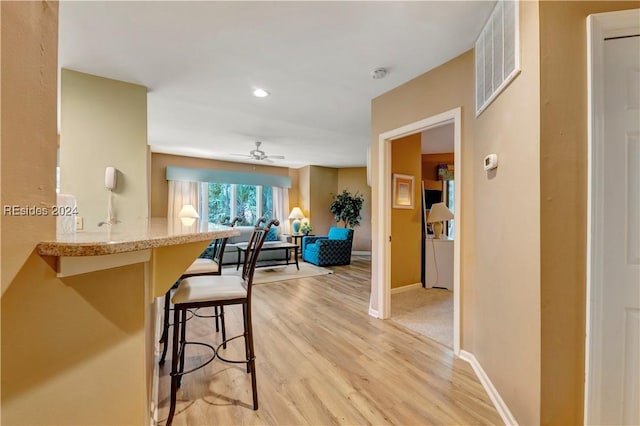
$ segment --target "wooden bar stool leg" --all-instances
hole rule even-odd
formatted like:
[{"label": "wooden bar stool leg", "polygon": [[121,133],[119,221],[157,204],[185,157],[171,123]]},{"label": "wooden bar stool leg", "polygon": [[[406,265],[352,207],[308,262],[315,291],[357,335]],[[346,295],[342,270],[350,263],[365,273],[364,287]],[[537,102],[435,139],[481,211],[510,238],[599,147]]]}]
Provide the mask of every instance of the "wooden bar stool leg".
[{"label": "wooden bar stool leg", "polygon": [[214,307],[215,326],[216,332],[218,332],[220,331],[219,326],[219,310],[217,306]]}]

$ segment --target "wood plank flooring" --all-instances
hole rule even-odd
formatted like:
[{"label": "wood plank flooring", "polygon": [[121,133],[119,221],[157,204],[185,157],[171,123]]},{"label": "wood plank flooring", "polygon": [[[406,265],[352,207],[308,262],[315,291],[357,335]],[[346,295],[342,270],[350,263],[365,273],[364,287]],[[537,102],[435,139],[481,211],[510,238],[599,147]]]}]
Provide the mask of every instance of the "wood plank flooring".
[{"label": "wood plank flooring", "polygon": [[[242,365],[225,364],[217,360],[200,370],[184,376],[173,425],[360,425],[364,424],[425,425],[450,425],[503,424],[470,365],[454,357],[450,349],[390,321],[377,320],[367,315],[370,290],[370,261],[368,257],[356,257],[350,266],[332,267],[335,274],[256,285],[253,289],[253,313],[259,405],[259,411],[252,410],[250,377]],[[171,363],[169,359],[160,369],[159,406],[159,424],[165,424],[169,402],[169,372]],[[195,318],[187,326],[192,339],[220,341],[211,319]],[[228,335],[239,334],[242,328],[241,309],[226,309]],[[236,339],[225,351],[227,357],[240,359],[244,354],[243,339]],[[185,365],[196,365],[207,353],[190,345]]]}]

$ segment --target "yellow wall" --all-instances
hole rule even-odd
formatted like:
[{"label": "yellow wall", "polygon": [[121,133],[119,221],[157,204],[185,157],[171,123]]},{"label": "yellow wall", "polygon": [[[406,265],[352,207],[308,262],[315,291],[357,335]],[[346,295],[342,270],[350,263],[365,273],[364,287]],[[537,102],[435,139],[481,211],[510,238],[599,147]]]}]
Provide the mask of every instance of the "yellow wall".
[{"label": "yellow wall", "polygon": [[[56,278],[51,259],[42,258],[34,252],[37,242],[55,237],[55,222],[52,216],[12,217],[2,215],[2,269],[1,328],[2,424],[20,425],[57,424],[147,424],[147,391],[142,306],[142,265],[137,265],[63,280]],[[58,4],[54,2],[0,2],[2,48],[1,103],[2,132],[1,136],[2,204],[33,205],[51,205],[55,203],[57,48],[57,24]],[[127,388],[118,389],[124,376]],[[120,301],[114,310],[113,301]]]},{"label": "yellow wall", "polygon": [[420,188],[421,166],[421,137],[419,133],[392,141],[392,174],[402,174],[414,177],[413,197],[415,206],[411,209],[400,209],[392,208],[391,213],[391,289],[421,282],[421,270],[422,258],[421,254],[422,234],[422,225]]},{"label": "yellow wall", "polygon": [[148,217],[147,136],[147,96],[146,87],[68,70],[62,70],[61,83],[60,189],[61,193],[75,195],[79,214],[84,220],[84,231],[98,230],[98,222],[107,220],[108,192],[104,185],[105,167],[112,166],[118,170],[116,188],[113,192],[113,210],[119,227],[126,227]]},{"label": "yellow wall", "polygon": [[358,168],[344,168],[338,169],[338,179],[336,192],[340,192],[345,189],[352,193],[358,192],[363,195],[364,200],[361,215],[362,216],[361,225],[354,229],[353,251],[371,252],[371,188],[367,185],[366,167],[360,167]]},{"label": "yellow wall", "polygon": [[437,165],[444,164],[454,165],[454,153],[442,153],[438,154],[422,154],[422,181],[423,179],[425,189],[443,190],[443,182],[438,180],[437,169]]},{"label": "yellow wall", "polygon": [[541,303],[542,341],[541,424],[583,424],[585,316],[586,258],[587,132],[586,17],[590,14],[640,7],[640,2],[601,1],[567,2],[545,2],[540,3],[541,89],[541,107],[540,182],[542,195],[540,209],[541,231]]}]

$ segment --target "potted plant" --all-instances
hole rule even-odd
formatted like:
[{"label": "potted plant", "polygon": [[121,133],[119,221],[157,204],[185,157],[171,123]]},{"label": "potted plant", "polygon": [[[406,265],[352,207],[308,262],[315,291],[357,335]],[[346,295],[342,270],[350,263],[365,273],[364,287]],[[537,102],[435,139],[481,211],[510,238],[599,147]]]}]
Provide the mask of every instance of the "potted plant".
[{"label": "potted plant", "polygon": [[313,229],[311,225],[307,222],[304,222],[301,226],[300,230],[303,235],[308,235]]},{"label": "potted plant", "polygon": [[345,189],[339,194],[332,194],[332,202],[330,206],[330,210],[333,215],[337,223],[344,222],[344,226],[347,228],[353,228],[360,225],[362,218],[360,213],[363,205],[364,199],[363,195],[356,191],[356,193],[352,194]]}]

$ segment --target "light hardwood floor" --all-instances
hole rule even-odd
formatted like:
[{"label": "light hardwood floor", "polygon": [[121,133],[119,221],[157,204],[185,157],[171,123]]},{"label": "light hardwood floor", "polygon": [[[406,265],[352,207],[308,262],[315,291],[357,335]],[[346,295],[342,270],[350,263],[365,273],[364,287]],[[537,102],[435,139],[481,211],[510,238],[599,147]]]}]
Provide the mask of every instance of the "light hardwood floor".
[{"label": "light hardwood floor", "polygon": [[[205,368],[184,376],[179,393],[174,425],[220,425],[253,424],[288,425],[358,425],[367,424],[426,425],[430,424],[449,425],[502,424],[501,420],[470,366],[465,362],[454,357],[451,350],[393,322],[374,319],[367,314],[370,290],[370,259],[357,256],[349,266],[330,268],[336,271],[330,275],[256,285],[253,289],[253,312],[258,390],[260,409],[252,411],[250,378],[242,365],[229,365],[216,360]],[[169,402],[169,373],[170,359],[160,370],[159,407],[159,424],[165,424]],[[210,319],[195,318],[189,322],[190,337],[196,340],[219,340]],[[238,334],[241,329],[241,310],[226,309],[228,335]],[[242,339],[237,339],[226,350],[227,357],[243,358],[244,348]],[[185,365],[196,365],[204,353],[190,346]]]}]

